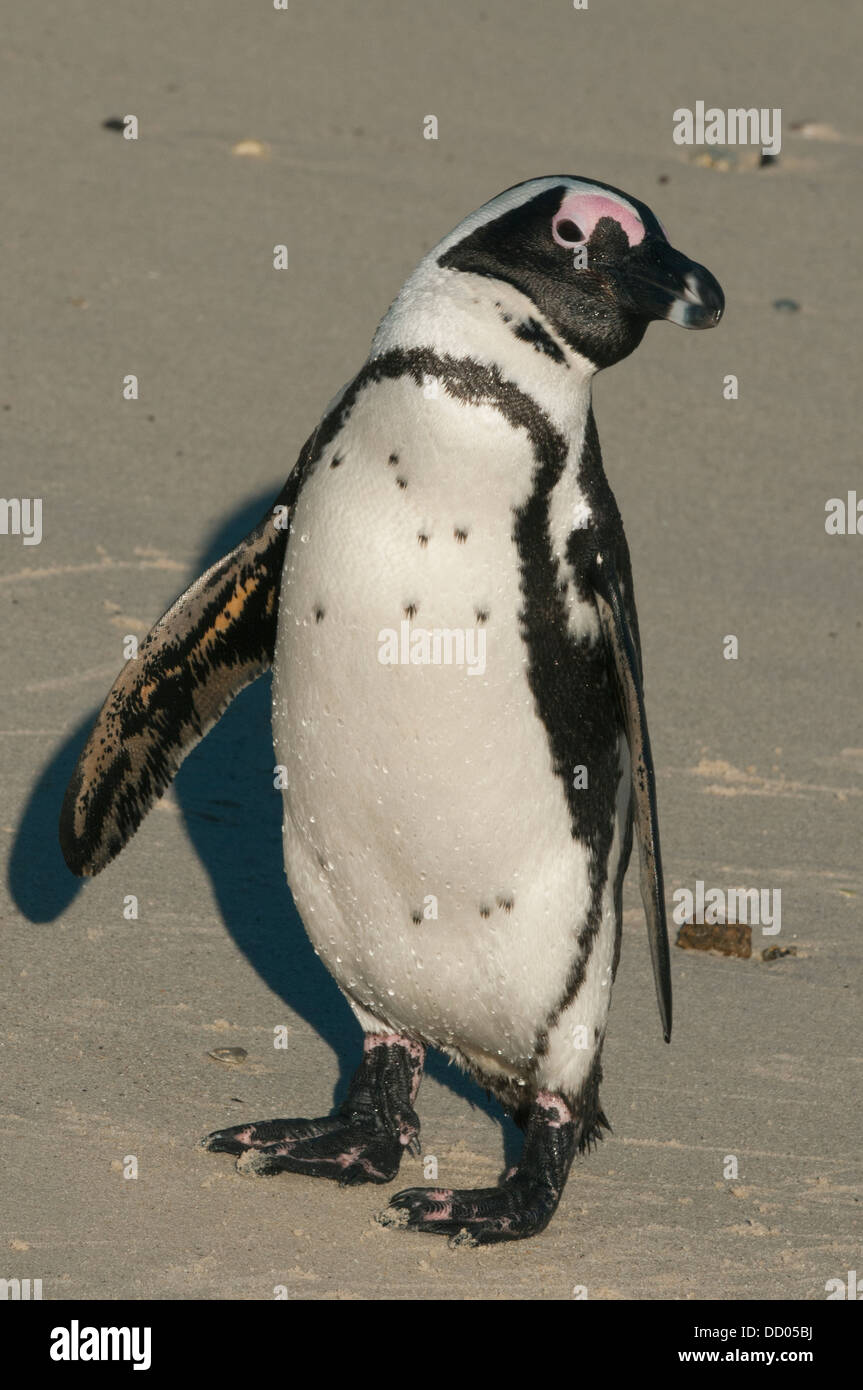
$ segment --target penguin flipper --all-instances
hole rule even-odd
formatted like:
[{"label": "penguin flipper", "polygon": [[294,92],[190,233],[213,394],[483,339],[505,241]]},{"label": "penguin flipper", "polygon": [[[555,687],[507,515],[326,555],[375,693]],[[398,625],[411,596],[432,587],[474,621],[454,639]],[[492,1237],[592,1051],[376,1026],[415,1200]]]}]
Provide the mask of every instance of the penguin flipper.
[{"label": "penguin flipper", "polygon": [[214,724],[234,697],[271,666],[275,644],[279,588],[287,534],[287,522],[288,484],[272,507],[246,539],[197,579],[156,624],[119,675],[103,705],[67,787],[60,815],[59,838],[66,865],[78,876],[94,876],[116,856],[171,781],[186,756]]},{"label": "penguin flipper", "polygon": [[670,1041],[672,1018],[672,997],[669,952],[654,773],[643,694],[640,660],[621,592],[618,576],[606,552],[596,558],[594,585],[601,627],[613,662],[623,710],[630,754],[635,826],[640,858],[640,882],[647,923],[656,992],[665,1041]]}]

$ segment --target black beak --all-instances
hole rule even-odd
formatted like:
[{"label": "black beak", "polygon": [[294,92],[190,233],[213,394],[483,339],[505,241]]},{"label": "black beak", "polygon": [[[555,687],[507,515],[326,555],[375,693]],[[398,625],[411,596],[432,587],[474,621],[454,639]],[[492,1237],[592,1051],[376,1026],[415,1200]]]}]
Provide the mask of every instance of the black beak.
[{"label": "black beak", "polygon": [[618,273],[618,284],[622,300],[632,312],[646,319],[664,319],[690,329],[702,329],[715,326],[721,318],[725,304],[723,292],[718,282],[706,268],[690,260],[664,240],[651,235],[634,248]]}]

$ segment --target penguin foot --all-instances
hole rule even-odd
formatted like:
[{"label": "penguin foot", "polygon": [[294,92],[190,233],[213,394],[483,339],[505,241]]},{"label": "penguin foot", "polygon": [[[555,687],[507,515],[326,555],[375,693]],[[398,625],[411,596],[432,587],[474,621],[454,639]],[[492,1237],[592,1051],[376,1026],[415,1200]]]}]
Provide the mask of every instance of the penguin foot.
[{"label": "penguin foot", "polygon": [[579,1128],[564,1098],[549,1092],[540,1092],[531,1110],[520,1164],[509,1172],[494,1189],[456,1190],[436,1188],[413,1188],[397,1193],[377,1219],[385,1226],[451,1237],[451,1246],[478,1246],[525,1238],[544,1231],[556,1209],[578,1144]]},{"label": "penguin foot", "polygon": [[353,1078],[345,1101],[334,1115],[317,1119],[283,1119],[239,1125],[211,1133],[199,1142],[204,1149],[237,1155],[237,1171],[245,1175],[266,1176],[289,1172],[334,1179],[343,1187],[366,1182],[385,1183],[396,1177],[404,1150],[419,1154],[419,1121],[413,1107],[422,1073],[425,1048],[400,1034],[367,1034],[365,1040],[363,1061]]}]

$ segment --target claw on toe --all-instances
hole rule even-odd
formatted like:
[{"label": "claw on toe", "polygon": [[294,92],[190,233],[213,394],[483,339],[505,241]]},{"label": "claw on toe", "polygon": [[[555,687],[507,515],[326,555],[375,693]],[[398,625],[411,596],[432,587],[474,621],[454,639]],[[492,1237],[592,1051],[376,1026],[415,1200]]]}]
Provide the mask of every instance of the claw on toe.
[{"label": "claw on toe", "polygon": [[[249,1149],[251,1142],[251,1137],[241,1138],[236,1135],[221,1131],[217,1131],[206,1135],[197,1141],[197,1146],[209,1152],[226,1152],[236,1155],[240,1155]],[[244,1132],[248,1137],[251,1133],[251,1129]]]}]

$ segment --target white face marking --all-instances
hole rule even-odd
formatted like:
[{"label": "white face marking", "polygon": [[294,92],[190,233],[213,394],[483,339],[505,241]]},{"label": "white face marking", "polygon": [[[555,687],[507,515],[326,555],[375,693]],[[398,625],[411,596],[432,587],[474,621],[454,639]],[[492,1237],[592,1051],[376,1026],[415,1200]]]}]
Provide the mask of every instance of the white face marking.
[{"label": "white face marking", "polygon": [[[438,258],[478,229],[551,189],[560,187],[567,190],[562,201],[562,206],[572,198],[601,200],[608,205],[603,215],[614,215],[630,236],[628,228],[634,233],[641,227],[641,235],[635,239],[641,240],[644,235],[644,227],[635,209],[629,201],[614,191],[576,179],[560,176],[531,180],[495,197],[466,218],[429,253],[429,258]],[[595,216],[592,226],[600,219]],[[558,244],[569,244],[563,240]],[[630,244],[637,244],[631,238]]]}]

